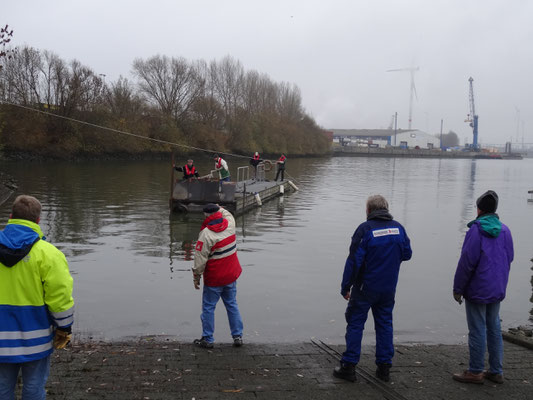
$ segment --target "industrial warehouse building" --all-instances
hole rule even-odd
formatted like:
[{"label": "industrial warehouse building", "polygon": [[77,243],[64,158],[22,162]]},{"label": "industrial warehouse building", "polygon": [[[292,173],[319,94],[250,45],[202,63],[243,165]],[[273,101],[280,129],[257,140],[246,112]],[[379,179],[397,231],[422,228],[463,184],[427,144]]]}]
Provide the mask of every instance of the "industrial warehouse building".
[{"label": "industrial warehouse building", "polygon": [[382,147],[392,146],[405,148],[436,149],[440,148],[440,142],[439,138],[420,130],[397,130],[396,132],[392,129],[329,129],[330,132],[333,132],[333,141],[344,146],[359,146]]}]

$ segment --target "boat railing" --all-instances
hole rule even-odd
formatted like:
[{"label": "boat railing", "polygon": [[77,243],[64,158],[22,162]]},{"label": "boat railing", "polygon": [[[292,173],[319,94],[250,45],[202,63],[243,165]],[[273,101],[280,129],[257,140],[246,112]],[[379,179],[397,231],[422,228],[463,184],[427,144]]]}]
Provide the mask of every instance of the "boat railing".
[{"label": "boat railing", "polygon": [[237,170],[237,183],[249,180],[249,168],[248,166],[244,166],[242,167],[238,167]]},{"label": "boat railing", "polygon": [[265,165],[262,161],[260,164],[258,164],[256,171],[256,175],[255,177],[256,181],[265,181],[266,177],[266,174]]}]

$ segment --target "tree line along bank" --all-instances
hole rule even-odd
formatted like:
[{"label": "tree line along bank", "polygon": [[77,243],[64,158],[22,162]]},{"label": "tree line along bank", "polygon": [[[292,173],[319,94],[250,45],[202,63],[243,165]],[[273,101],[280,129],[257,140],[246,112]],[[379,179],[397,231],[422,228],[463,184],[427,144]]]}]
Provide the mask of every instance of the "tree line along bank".
[{"label": "tree line along bank", "polygon": [[[0,99],[7,102],[117,130],[131,132],[144,137],[217,151],[227,151],[247,154],[256,151],[273,154],[316,155],[328,153],[330,141],[323,130],[304,109],[299,87],[285,82],[275,82],[266,75],[253,70],[245,70],[239,61],[229,56],[211,62],[159,55],[144,59],[135,59],[132,66],[133,80],[120,76],[116,81],[106,81],[106,77],[75,60],[67,62],[54,53],[26,46],[17,50],[12,58],[2,60],[3,66],[0,70]],[[173,146],[127,136],[0,102],[0,148],[5,153],[28,153],[46,157],[99,156],[118,154],[133,155],[168,152]]]}]

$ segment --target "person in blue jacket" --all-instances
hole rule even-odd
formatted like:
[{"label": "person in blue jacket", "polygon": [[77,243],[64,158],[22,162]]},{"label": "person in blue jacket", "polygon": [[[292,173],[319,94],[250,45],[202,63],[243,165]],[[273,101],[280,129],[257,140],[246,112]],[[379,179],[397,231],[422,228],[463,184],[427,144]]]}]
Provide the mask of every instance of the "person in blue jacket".
[{"label": "person in blue jacket", "polygon": [[401,262],[409,260],[412,255],[409,238],[403,226],[392,217],[388,210],[388,203],[382,195],[375,195],[368,198],[366,205],[367,221],[359,225],[352,237],[349,254],[345,264],[340,294],[349,301],[345,315],[347,323],[346,338],[346,350],[343,354],[340,365],[334,369],[333,376],[354,382],[356,380],[355,367],[360,358],[363,330],[370,308],[375,321],[377,378],[389,382],[389,374],[394,353],[393,340],[393,309],[395,302],[395,294]]}]

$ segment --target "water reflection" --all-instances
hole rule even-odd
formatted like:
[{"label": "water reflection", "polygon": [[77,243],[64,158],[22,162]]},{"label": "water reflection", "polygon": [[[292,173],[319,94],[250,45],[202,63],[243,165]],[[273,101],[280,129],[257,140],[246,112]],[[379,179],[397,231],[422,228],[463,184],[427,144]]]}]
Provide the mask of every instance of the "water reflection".
[{"label": "water reflection", "polygon": [[[390,202],[391,212],[406,228],[411,238],[414,252],[413,260],[403,265],[398,290],[395,324],[400,341],[427,341],[454,342],[464,339],[464,311],[450,299],[451,285],[467,222],[473,218],[475,195],[490,187],[500,194],[500,215],[513,232],[516,254],[509,285],[509,296],[501,306],[504,325],[517,325],[533,318],[531,286],[533,282],[528,261],[533,253],[527,216],[532,210],[519,195],[532,188],[526,186],[533,171],[533,160],[501,162],[486,160],[370,159],[372,158],[289,159],[286,171],[296,178],[301,190],[276,199],[236,219],[239,256],[244,271],[238,285],[248,337],[259,341],[306,340],[312,335],[342,343],[345,328],[343,316],[345,301],[339,297],[339,284],[351,236],[357,225],[365,219],[365,201],[370,194],[382,193]],[[43,202],[42,228],[49,240],[65,252],[75,276],[75,292],[79,313],[75,329],[115,339],[127,335],[169,333],[188,339],[197,335],[199,330],[200,295],[192,286],[190,275],[195,244],[203,219],[201,215],[168,214],[169,161],[108,161],[77,163],[58,162],[36,163],[0,162],[0,169],[16,178],[22,192],[33,194]],[[196,159],[195,163],[201,171],[211,170],[212,159]],[[7,220],[10,204],[4,204],[0,209],[0,222]],[[231,172],[248,161],[229,159]]]},{"label": "water reflection", "polygon": [[[170,269],[172,273],[175,267],[173,265],[175,260],[192,261],[194,258],[194,247],[201,227],[202,219],[200,215],[184,214],[170,213],[169,221],[170,245],[169,257],[171,269]],[[186,268],[184,269],[175,269],[178,270],[189,270]]]},{"label": "water reflection", "polygon": [[466,187],[465,194],[463,198],[461,213],[460,228],[460,232],[466,232],[468,222],[475,218],[475,213],[473,213],[473,204],[475,204],[475,198],[476,169],[476,165],[477,160],[473,159],[470,162],[469,174],[465,180]]}]

